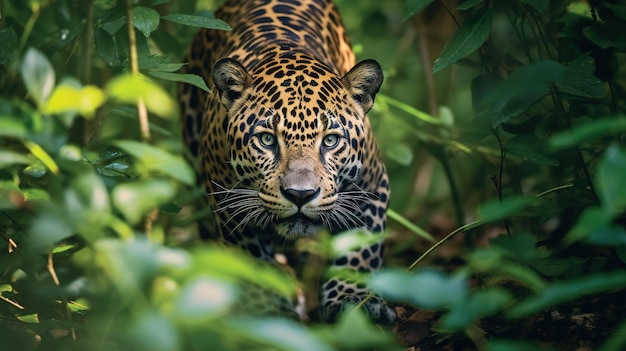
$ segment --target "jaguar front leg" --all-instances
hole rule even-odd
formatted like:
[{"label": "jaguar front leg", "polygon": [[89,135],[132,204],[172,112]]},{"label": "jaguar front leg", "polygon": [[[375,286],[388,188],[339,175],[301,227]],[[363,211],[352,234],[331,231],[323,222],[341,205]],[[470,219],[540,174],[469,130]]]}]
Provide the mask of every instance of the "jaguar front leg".
[{"label": "jaguar front leg", "polygon": [[[392,325],[396,318],[395,310],[388,305],[382,298],[376,295],[370,296],[370,292],[364,285],[341,278],[334,277],[324,283],[322,287],[321,296],[322,315],[325,321],[333,322],[337,317],[346,307],[359,305],[363,301],[367,299],[363,307],[373,321],[385,325]],[[356,251],[352,251],[334,261],[331,269],[342,269],[347,270],[351,273],[371,273],[377,271],[382,264],[383,242],[367,245]]]}]

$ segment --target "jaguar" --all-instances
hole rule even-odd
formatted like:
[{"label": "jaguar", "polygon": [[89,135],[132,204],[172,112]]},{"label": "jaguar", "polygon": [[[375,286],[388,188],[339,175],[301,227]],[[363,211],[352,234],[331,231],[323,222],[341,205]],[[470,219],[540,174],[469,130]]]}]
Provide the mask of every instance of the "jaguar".
[{"label": "jaguar", "polygon": [[[275,245],[281,241],[315,237],[322,230],[335,234],[349,230],[361,230],[371,234],[382,233],[386,226],[386,213],[390,193],[388,177],[367,114],[383,81],[382,67],[372,59],[357,63],[336,5],[329,0],[228,0],[214,13],[215,17],[229,24],[232,30],[201,29],[193,38],[187,53],[183,73],[200,75],[207,81],[211,94],[189,84],[180,84],[178,90],[182,123],[182,131],[188,157],[196,169],[199,181],[206,191],[208,204],[214,212],[213,228],[208,224],[200,228],[203,238],[217,232],[221,241],[243,249],[260,260],[275,262]],[[394,310],[381,297],[371,294],[364,286],[344,277],[335,276],[326,280],[321,287],[320,308],[323,319],[332,322],[346,306],[362,303],[369,316],[378,323],[392,324],[396,317]],[[359,272],[375,272],[382,266],[383,242],[376,240],[331,261],[329,266]]]}]

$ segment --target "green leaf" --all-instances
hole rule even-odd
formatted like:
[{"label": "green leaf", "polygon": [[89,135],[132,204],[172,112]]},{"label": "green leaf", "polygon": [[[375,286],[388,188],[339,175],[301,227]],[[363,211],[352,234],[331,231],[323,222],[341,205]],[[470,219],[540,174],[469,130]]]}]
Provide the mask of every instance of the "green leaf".
[{"label": "green leaf", "polygon": [[500,311],[506,303],[512,299],[512,295],[507,291],[501,288],[489,288],[487,289],[478,291],[473,293],[463,301],[451,306],[450,311],[442,317],[439,327],[446,330],[457,331],[461,330],[480,318],[492,315]]},{"label": "green leaf", "polygon": [[446,45],[439,56],[435,61],[433,67],[433,73],[436,73],[459,60],[468,56],[477,50],[486,40],[491,30],[493,17],[493,11],[489,9],[478,11],[465,20],[453,38]]},{"label": "green leaf", "polygon": [[182,207],[174,203],[170,202],[167,203],[159,204],[158,208],[160,212],[170,214],[177,214],[181,212]]},{"label": "green leaf", "polygon": [[176,188],[175,184],[169,181],[157,179],[146,179],[139,182],[120,184],[113,191],[113,202],[117,208],[131,224],[138,224],[146,214],[152,210],[156,209],[159,204],[171,200],[176,193]]},{"label": "green leaf", "polygon": [[533,235],[523,232],[515,233],[510,236],[506,235],[500,235],[490,240],[489,241],[491,247],[498,250],[500,252],[506,257],[524,261],[529,261],[537,258],[536,239]]},{"label": "green leaf", "polygon": [[596,22],[592,25],[588,26],[583,29],[583,34],[592,42],[604,49],[614,48],[621,52],[626,51],[626,38],[623,34],[623,21],[615,20],[604,22]]},{"label": "green leaf", "polygon": [[490,341],[488,350],[491,351],[550,351],[550,348],[540,347],[538,345],[526,342],[520,342],[520,340],[516,340],[512,341],[499,339],[495,339]]},{"label": "green leaf", "polygon": [[617,271],[609,273],[601,273],[590,275],[580,278],[576,278],[565,281],[552,283],[538,295],[527,298],[510,309],[507,314],[511,318],[522,318],[542,311],[548,308],[552,307],[579,299],[587,295],[595,294],[615,289],[624,288],[624,282],[626,282],[626,271]]},{"label": "green leaf", "polygon": [[[0,150],[0,169],[17,164],[27,164],[31,163],[31,159],[29,159],[26,155],[19,153],[7,150]],[[0,126],[2,125],[0,122]]]},{"label": "green leaf", "polygon": [[554,85],[561,81],[565,73],[565,68],[559,63],[555,61],[540,61],[535,63],[521,67],[510,75],[508,81],[504,82],[500,85],[494,87],[489,100],[492,104],[489,108],[481,112],[491,116],[492,126],[494,128],[525,112],[540,99],[548,94]]},{"label": "green leaf", "polygon": [[380,233],[372,233],[368,231],[360,229],[355,229],[351,230],[348,230],[333,236],[330,243],[332,252],[331,255],[334,258],[342,256],[348,253],[373,244],[382,240],[384,234]]},{"label": "green leaf", "polygon": [[559,162],[544,156],[549,151],[546,140],[537,137],[533,135],[519,135],[507,140],[506,149],[510,154],[521,158],[526,161],[545,166],[558,166]]},{"label": "green leaf", "polygon": [[44,103],[50,95],[55,85],[55,73],[53,68],[46,56],[39,51],[33,48],[29,48],[25,54],[20,69],[21,75],[28,93],[35,101],[38,107],[42,107]]},{"label": "green leaf", "polygon": [[94,37],[97,55],[101,58],[111,67],[115,67],[119,66],[121,62],[120,55],[118,48],[116,44],[115,39],[111,34],[100,28],[94,28]]},{"label": "green leaf", "polygon": [[484,0],[463,0],[456,8],[457,10],[461,10],[462,11],[470,9],[482,3],[483,3]]},{"label": "green leaf", "polygon": [[207,85],[205,81],[201,76],[194,74],[186,74],[165,72],[153,71],[149,71],[148,74],[156,78],[164,79],[170,81],[187,83],[195,86],[203,90],[208,93],[211,92]]},{"label": "green leaf", "polygon": [[97,87],[90,85],[79,88],[69,85],[61,84],[55,88],[50,97],[43,107],[43,112],[53,114],[73,111],[77,111],[83,116],[89,118],[93,117],[96,111],[104,102],[104,93]]},{"label": "green leaf", "polygon": [[159,25],[160,19],[158,12],[150,8],[139,6],[134,8],[133,9],[133,22],[135,27],[143,33],[145,37],[149,37],[151,33],[155,31]]},{"label": "green leaf", "polygon": [[194,263],[193,265],[196,269],[196,274],[209,274],[216,277],[233,281],[242,280],[272,290],[283,296],[291,298],[295,293],[295,284],[292,278],[284,272],[269,264],[259,261],[248,254],[236,249],[231,249],[223,247],[210,247],[205,246],[196,248],[193,253]]},{"label": "green leaf", "polygon": [[571,130],[555,134],[550,138],[550,144],[554,150],[559,150],[565,148],[576,146],[591,139],[607,136],[620,134],[626,131],[626,117],[622,116],[596,119],[575,127]]},{"label": "green leaf", "polygon": [[588,54],[577,59],[565,67],[563,78],[557,85],[560,91],[564,93],[588,99],[598,99],[606,96],[606,89],[604,83],[597,78],[594,74],[595,69],[596,69],[594,60]]},{"label": "green leaf", "polygon": [[339,316],[336,326],[321,331],[322,338],[327,340],[335,346],[334,350],[369,350],[373,349],[378,350],[404,350],[396,342],[392,336],[373,325],[364,311],[356,308],[349,308]]},{"label": "green leaf", "polygon": [[576,223],[566,236],[566,241],[570,243],[581,240],[587,237],[591,232],[607,226],[611,220],[611,214],[596,207],[587,207],[577,219]]},{"label": "green leaf", "polygon": [[176,116],[178,112],[177,105],[167,92],[161,87],[140,74],[130,74],[118,75],[107,84],[107,92],[110,97],[124,103],[128,103],[136,105],[140,99],[144,101],[148,110],[162,117],[172,117]]},{"label": "green leaf", "polygon": [[435,0],[406,0],[405,3],[404,17],[403,17],[402,21],[405,21],[426,7]]},{"label": "green leaf", "polygon": [[596,245],[617,246],[626,245],[626,230],[622,227],[612,225],[612,226],[603,227],[593,231],[586,237],[586,241],[592,244]]},{"label": "green leaf", "polygon": [[20,139],[26,138],[28,135],[27,129],[23,122],[16,119],[12,117],[0,117],[0,136],[14,137]]},{"label": "green leaf", "polygon": [[133,346],[131,349],[141,349],[155,351],[176,351],[180,350],[180,341],[181,337],[176,327],[162,314],[149,310],[143,310],[142,313],[137,313],[137,317],[131,317],[131,323],[122,327],[120,334],[126,336]]},{"label": "green leaf", "polygon": [[386,156],[404,166],[410,166],[413,160],[413,151],[411,147],[404,142],[398,141],[399,142],[392,143],[386,148],[385,152]]},{"label": "green leaf", "polygon": [[165,175],[177,180],[185,184],[190,185],[195,184],[195,173],[184,159],[180,156],[174,155],[160,148],[143,143],[134,141],[116,141],[114,145],[125,151],[139,161],[138,167],[151,173],[155,173]]},{"label": "green leaf", "polygon": [[231,318],[225,323],[229,328],[240,331],[245,335],[242,336],[258,347],[261,345],[266,345],[268,350],[299,351],[329,351],[333,350],[330,346],[314,336],[310,331],[300,324],[286,319],[272,318],[257,319],[251,318]]},{"label": "green leaf", "polygon": [[597,174],[595,181],[596,188],[602,204],[603,210],[607,211],[612,214],[616,215],[623,212],[626,208],[626,185],[623,183],[626,178],[626,151],[617,145],[611,145],[604,153],[598,165]]},{"label": "green leaf", "polygon": [[168,21],[194,27],[198,27],[211,29],[224,30],[231,30],[231,27],[225,22],[221,20],[202,16],[182,14],[169,14],[161,17],[161,18]]},{"label": "green leaf", "polygon": [[200,276],[185,284],[175,302],[175,315],[183,324],[190,325],[202,325],[223,315],[228,312],[238,299],[239,293],[237,287],[233,283],[206,276]]},{"label": "green leaf", "polygon": [[477,221],[484,223],[494,222],[506,218],[510,217],[519,213],[536,199],[525,197],[509,197],[511,198],[506,198],[501,201],[497,200],[493,200],[482,204],[479,208]]},{"label": "green leaf", "polygon": [[409,272],[391,269],[387,269],[371,276],[368,287],[385,298],[391,301],[406,302],[410,302],[421,308],[430,309],[438,309],[450,306],[464,300],[467,294],[467,280],[465,276],[458,274],[451,276],[438,271],[428,269]]}]

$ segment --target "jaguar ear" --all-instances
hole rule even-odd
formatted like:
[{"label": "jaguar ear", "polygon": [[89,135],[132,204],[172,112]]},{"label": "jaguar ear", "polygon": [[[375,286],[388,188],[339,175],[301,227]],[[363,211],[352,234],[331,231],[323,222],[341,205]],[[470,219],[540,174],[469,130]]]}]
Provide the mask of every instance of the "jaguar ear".
[{"label": "jaguar ear", "polygon": [[231,58],[224,58],[217,61],[214,67],[212,76],[213,81],[219,92],[221,99],[221,101],[227,109],[230,109],[234,102],[241,97],[245,89],[249,87],[252,83],[252,78],[243,65],[236,60]]},{"label": "jaguar ear", "polygon": [[374,60],[364,60],[355,65],[341,80],[344,85],[349,91],[352,96],[352,98],[362,106],[364,112],[367,113],[371,108],[373,104],[375,96],[379,89],[383,81],[383,74],[380,64]]}]

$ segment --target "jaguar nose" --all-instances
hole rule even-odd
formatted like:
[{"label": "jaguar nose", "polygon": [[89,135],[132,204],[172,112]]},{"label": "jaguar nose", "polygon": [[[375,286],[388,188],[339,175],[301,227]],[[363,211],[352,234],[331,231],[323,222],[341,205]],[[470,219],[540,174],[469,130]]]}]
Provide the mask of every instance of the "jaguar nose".
[{"label": "jaguar nose", "polygon": [[285,189],[282,187],[280,187],[281,194],[287,199],[296,205],[300,208],[305,204],[311,201],[320,194],[321,189],[317,188],[316,190],[310,189],[301,190],[295,189],[289,188],[291,189]]}]

